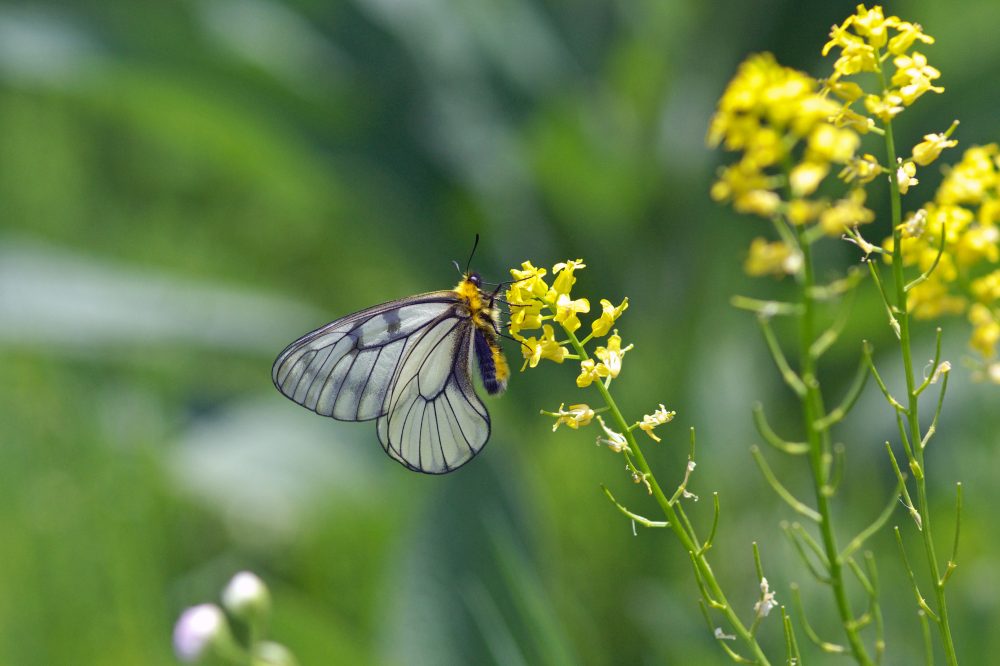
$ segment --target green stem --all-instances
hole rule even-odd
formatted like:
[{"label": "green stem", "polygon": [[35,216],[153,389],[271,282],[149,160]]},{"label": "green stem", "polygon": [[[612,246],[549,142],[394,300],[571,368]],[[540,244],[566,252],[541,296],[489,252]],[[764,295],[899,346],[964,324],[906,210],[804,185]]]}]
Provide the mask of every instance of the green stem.
[{"label": "green stem", "polygon": [[[607,387],[600,380],[592,384],[597,387],[608,408],[611,419],[627,441],[633,463],[649,482],[654,497],[667,519],[669,526],[691,557],[713,601],[718,603],[712,605],[720,610],[727,619],[732,629],[752,653],[756,664],[763,666],[769,666],[770,662],[750,630],[745,626],[728,601],[718,582],[704,550],[684,528],[684,523],[658,483],[650,468],[632,431]],[[581,343],[572,331],[567,331],[569,342],[582,360],[588,360],[589,356]]]},{"label": "green stem", "polygon": [[803,236],[803,228],[797,227],[803,262],[800,287],[803,308],[799,328],[800,375],[806,390],[801,399],[818,513],[820,514],[819,528],[828,566],[829,581],[833,592],[839,616],[855,659],[860,664],[869,666],[873,664],[860,637],[847,595],[843,573],[843,565],[833,528],[826,466],[825,461],[830,453],[830,439],[828,430],[816,427],[825,414],[823,398],[816,373],[816,361],[811,351],[815,335],[815,279],[810,244]]},{"label": "green stem", "polygon": [[[893,248],[892,267],[895,290],[895,315],[899,325],[899,338],[907,391],[906,415],[910,442],[915,443],[908,452],[917,490],[917,509],[921,518],[921,533],[936,601],[939,631],[941,636],[946,662],[950,666],[957,666],[958,662],[949,622],[945,592],[933,540],[925,476],[923,448],[917,445],[921,440],[919,420],[918,389],[915,381],[912,357],[910,323],[903,266],[901,228],[901,198],[896,177],[890,177],[890,195]],[[892,168],[897,164],[897,158],[891,120],[885,122],[885,140],[887,159]]]}]

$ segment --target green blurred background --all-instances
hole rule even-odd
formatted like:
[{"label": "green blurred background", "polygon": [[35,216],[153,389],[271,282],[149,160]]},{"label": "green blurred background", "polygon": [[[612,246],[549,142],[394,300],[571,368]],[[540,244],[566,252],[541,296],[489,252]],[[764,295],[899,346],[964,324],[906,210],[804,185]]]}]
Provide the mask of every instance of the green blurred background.
[{"label": "green blurred background", "polygon": [[[766,228],[711,204],[706,193],[720,157],[703,146],[708,117],[735,65],[750,51],[772,50],[784,64],[820,74],[830,66],[818,57],[830,26],[853,12],[854,2],[467,0],[195,0],[162,2],[76,0],[0,4],[0,637],[0,664],[171,664],[171,625],[184,606],[215,599],[231,573],[246,567],[264,577],[276,595],[271,634],[309,664],[726,663],[699,615],[688,559],[667,531],[633,531],[598,489],[603,481],[634,510],[656,517],[654,507],[624,474],[620,458],[594,446],[594,432],[552,431],[538,410],[581,400],[569,365],[515,375],[505,398],[489,402],[495,434],[482,456],[444,478],[412,474],[383,455],[371,424],[342,424],[298,409],[270,386],[269,365],[284,344],[324,322],[370,304],[451,285],[476,233],[483,236],[474,266],[494,280],[527,258],[540,265],[583,256],[579,294],[632,302],[619,328],[636,346],[617,385],[620,402],[638,419],[662,401],[679,414],[664,443],[646,449],[666,486],[681,478],[688,426],[699,428],[699,465],[691,486],[703,499],[690,509],[706,530],[715,489],[724,506],[714,558],[720,578],[745,618],[758,594],[750,543],[760,542],[767,576],[785,604],[791,580],[802,582],[812,622],[828,640],[838,640],[828,593],[811,582],[777,525],[791,516],[752,467],[750,406],[761,399],[778,427],[794,436],[797,408],[772,367],[751,317],[728,306],[731,294],[774,295],[779,284],[743,278],[739,269],[748,239]],[[945,356],[957,364],[939,434],[928,454],[943,559],[949,550],[955,480],[966,482],[962,551],[950,598],[960,658],[981,665],[1000,651],[998,536],[994,512],[1000,503],[997,388],[972,383],[965,367],[967,324],[957,319],[945,327]],[[939,40],[928,52],[947,92],[922,99],[898,124],[904,147],[960,117],[962,146],[999,140],[1000,5],[993,0],[952,3],[919,0],[886,7]],[[836,513],[842,540],[876,516],[894,486],[882,443],[895,437],[895,423],[871,385],[852,418],[835,435],[848,446],[848,468]],[[877,538],[891,664],[914,663],[921,651],[915,606],[888,530]],[[851,327],[825,360],[825,382],[833,401],[850,378],[862,337],[873,340],[886,373],[898,377],[897,356],[868,284],[863,286]],[[791,489],[808,494],[803,462],[770,458]],[[849,246],[827,244],[831,272],[857,261]],[[782,645],[778,621],[767,621],[761,635],[777,656]],[[922,325],[917,358],[931,357],[931,325]],[[892,517],[916,546],[913,527],[901,509]],[[918,195],[930,197],[937,178],[927,171]],[[883,227],[869,237],[885,234],[885,200],[873,197]],[[810,663],[844,663],[836,657],[814,656]]]}]

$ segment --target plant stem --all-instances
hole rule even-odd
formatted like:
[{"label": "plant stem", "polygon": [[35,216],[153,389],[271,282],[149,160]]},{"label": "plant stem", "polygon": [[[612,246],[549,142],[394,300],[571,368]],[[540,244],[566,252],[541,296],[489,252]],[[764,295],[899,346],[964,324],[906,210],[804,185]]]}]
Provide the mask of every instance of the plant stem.
[{"label": "plant stem", "polygon": [[[954,643],[951,634],[945,594],[945,582],[941,577],[933,540],[926,486],[924,458],[919,419],[919,397],[914,376],[912,357],[910,324],[903,266],[901,228],[901,197],[896,177],[890,174],[890,196],[893,239],[892,269],[895,286],[895,316],[899,325],[899,339],[907,391],[907,405],[905,410],[911,446],[908,452],[917,490],[917,509],[921,518],[921,534],[935,594],[939,628],[947,665],[954,666],[958,664]],[[897,163],[897,159],[891,120],[885,122],[885,140],[887,159],[892,169]]]},{"label": "plant stem", "polygon": [[860,664],[869,666],[873,664],[861,639],[850,606],[844,582],[842,562],[832,524],[826,465],[825,461],[830,454],[830,441],[828,429],[817,429],[817,422],[825,416],[822,394],[816,373],[816,362],[811,350],[815,337],[815,300],[814,296],[815,278],[810,244],[801,227],[796,227],[803,260],[803,268],[800,279],[802,309],[799,331],[800,363],[800,374],[807,391],[801,399],[818,513],[820,514],[819,527],[828,564],[829,581],[833,592],[839,616],[855,659]]},{"label": "plant stem", "polygon": [[[705,600],[725,615],[732,629],[752,653],[756,664],[763,666],[771,664],[751,631],[742,622],[726,598],[704,551],[686,530],[677,512],[661,488],[650,468],[632,431],[607,387],[600,381],[594,382],[609,410],[609,414],[618,429],[626,438],[634,465],[649,483],[654,497],[667,519],[670,528],[680,541],[683,547],[691,556],[712,598]],[[584,348],[573,332],[564,329],[572,346],[582,360],[588,360],[589,356]]]}]

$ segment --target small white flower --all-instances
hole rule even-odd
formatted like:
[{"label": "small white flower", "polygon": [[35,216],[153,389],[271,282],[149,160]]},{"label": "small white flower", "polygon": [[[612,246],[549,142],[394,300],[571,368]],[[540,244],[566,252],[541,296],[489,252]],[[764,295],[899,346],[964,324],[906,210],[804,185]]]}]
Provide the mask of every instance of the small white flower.
[{"label": "small white flower", "polygon": [[732,641],[736,640],[736,636],[729,634],[725,634],[721,627],[716,627],[714,631],[714,635],[716,639],[721,640],[728,640]]},{"label": "small white flower", "polygon": [[901,226],[903,237],[914,238],[922,236],[926,228],[928,214],[926,209],[922,208],[908,216]]},{"label": "small white flower", "polygon": [[623,434],[614,431],[607,427],[602,417],[598,414],[597,418],[607,437],[605,438],[597,437],[597,444],[606,444],[613,451],[617,453],[624,451],[632,453]]},{"label": "small white flower", "polygon": [[218,642],[228,631],[224,614],[220,608],[213,604],[202,604],[187,609],[182,613],[174,628],[173,641],[175,653],[181,661],[194,662],[206,656],[211,649],[212,645]]},{"label": "small white flower", "polygon": [[690,477],[696,466],[696,462],[689,458],[686,469],[684,478],[682,482],[682,494],[684,498],[693,499],[696,503],[699,498],[697,495],[687,490],[687,485],[690,479]]},{"label": "small white flower", "polygon": [[929,383],[933,384],[940,380],[942,376],[950,372],[952,366],[949,361],[943,361],[938,365],[933,374]]},{"label": "small white flower", "polygon": [[778,605],[775,599],[775,593],[770,591],[768,582],[766,577],[762,577],[760,584],[761,596],[760,600],[755,603],[754,610],[758,617],[766,617],[770,612],[774,608]]}]

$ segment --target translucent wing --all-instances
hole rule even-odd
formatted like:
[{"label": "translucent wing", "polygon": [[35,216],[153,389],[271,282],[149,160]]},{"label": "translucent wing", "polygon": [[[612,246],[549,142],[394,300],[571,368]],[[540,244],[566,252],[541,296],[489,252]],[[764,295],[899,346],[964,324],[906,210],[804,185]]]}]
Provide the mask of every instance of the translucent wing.
[{"label": "translucent wing", "polygon": [[451,291],[441,291],[407,298],[366,309],[335,321],[302,337],[283,350],[272,367],[272,378],[275,385],[283,394],[297,403],[322,415],[345,421],[359,421],[375,419],[385,414],[386,399],[394,378],[399,375],[402,360],[410,358],[410,351],[440,320],[459,321],[453,314],[457,296]]},{"label": "translucent wing", "polygon": [[411,469],[427,473],[440,474],[454,470],[472,458],[482,449],[490,435],[490,420],[486,409],[474,390],[470,375],[473,337],[476,329],[470,318],[450,317],[438,320],[418,334],[412,347],[405,354],[386,400],[386,413],[377,420],[377,428],[380,441],[389,455]]}]

